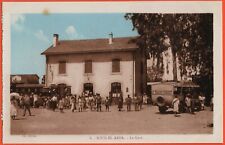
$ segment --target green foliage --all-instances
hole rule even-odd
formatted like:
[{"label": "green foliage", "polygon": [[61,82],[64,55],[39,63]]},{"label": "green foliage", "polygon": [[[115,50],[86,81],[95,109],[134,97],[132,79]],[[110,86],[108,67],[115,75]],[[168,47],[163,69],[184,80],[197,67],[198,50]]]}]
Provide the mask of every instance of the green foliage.
[{"label": "green foliage", "polygon": [[[140,48],[145,48],[147,53],[156,58],[162,54],[162,52],[171,47],[174,61],[177,57],[180,64],[179,68],[181,71],[181,76],[185,75],[189,72],[195,73],[195,75],[202,76],[204,81],[212,81],[212,79],[207,80],[204,78],[212,78],[213,74],[213,14],[171,14],[149,13],[129,13],[125,15],[126,19],[132,21],[134,30],[136,29],[140,36],[137,39],[137,43]],[[174,71],[174,80],[176,80],[176,71]],[[177,68],[176,63],[174,63],[174,68]]]}]

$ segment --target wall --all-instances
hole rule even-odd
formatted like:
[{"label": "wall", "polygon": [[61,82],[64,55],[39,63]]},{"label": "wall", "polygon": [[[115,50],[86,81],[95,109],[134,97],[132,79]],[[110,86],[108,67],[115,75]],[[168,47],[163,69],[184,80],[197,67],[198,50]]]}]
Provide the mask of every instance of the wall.
[{"label": "wall", "polygon": [[[133,56],[132,52],[115,52],[113,53],[103,53],[81,54],[57,55],[52,56],[48,56],[47,75],[47,85],[54,84],[65,83],[71,86],[71,90],[73,94],[81,94],[83,90],[83,83],[89,83],[87,82],[93,83],[94,93],[100,93],[103,97],[108,96],[111,89],[111,82],[120,82],[121,84],[123,95],[126,96],[129,94],[132,96],[133,92]],[[112,73],[112,59],[120,58],[120,73]],[[92,60],[92,74],[84,74],[84,60]],[[66,70],[67,74],[58,74],[58,61],[67,61]],[[126,92],[126,88],[128,88],[128,92]]]}]

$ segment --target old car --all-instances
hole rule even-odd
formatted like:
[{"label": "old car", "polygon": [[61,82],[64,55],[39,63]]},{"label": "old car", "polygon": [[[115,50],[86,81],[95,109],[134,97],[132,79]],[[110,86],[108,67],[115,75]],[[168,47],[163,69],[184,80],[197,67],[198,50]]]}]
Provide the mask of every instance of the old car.
[{"label": "old car", "polygon": [[180,112],[184,112],[186,111],[185,102],[184,100],[186,95],[188,94],[192,94],[192,105],[194,110],[199,110],[201,106],[200,107],[200,103],[198,99],[199,87],[199,85],[197,85],[192,82],[154,82],[156,83],[147,84],[151,86],[151,96],[153,104],[158,106],[159,110],[160,113],[164,113],[170,108],[172,108],[172,102],[175,96],[176,96],[179,98],[180,102],[179,110]]}]

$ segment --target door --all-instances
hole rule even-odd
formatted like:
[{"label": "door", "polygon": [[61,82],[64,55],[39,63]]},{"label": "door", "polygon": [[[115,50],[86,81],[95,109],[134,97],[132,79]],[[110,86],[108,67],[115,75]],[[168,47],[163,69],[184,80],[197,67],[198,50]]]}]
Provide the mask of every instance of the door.
[{"label": "door", "polygon": [[94,94],[93,93],[93,84],[91,83],[84,83],[83,90],[83,92],[90,93]]}]

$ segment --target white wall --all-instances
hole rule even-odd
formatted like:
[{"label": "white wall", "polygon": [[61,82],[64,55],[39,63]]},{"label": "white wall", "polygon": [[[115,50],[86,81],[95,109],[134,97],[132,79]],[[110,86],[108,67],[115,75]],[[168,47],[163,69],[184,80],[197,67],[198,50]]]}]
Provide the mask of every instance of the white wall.
[{"label": "white wall", "polygon": [[[106,53],[84,54],[79,54],[61,55],[49,56],[48,63],[48,68],[47,85],[54,84],[64,83],[71,86],[71,90],[73,94],[81,94],[83,90],[83,84],[88,82],[93,83],[93,89],[95,93],[100,93],[103,97],[108,96],[111,89],[111,82],[120,82],[121,84],[123,95],[126,96],[129,94],[132,95],[133,93],[133,57],[131,52],[118,52],[116,53]],[[120,73],[112,73],[112,59],[120,58]],[[84,73],[84,60],[92,60],[92,74],[88,75]],[[66,74],[58,74],[58,62],[63,60],[67,61],[66,62]],[[128,88],[129,93],[126,93],[126,88]]]}]

